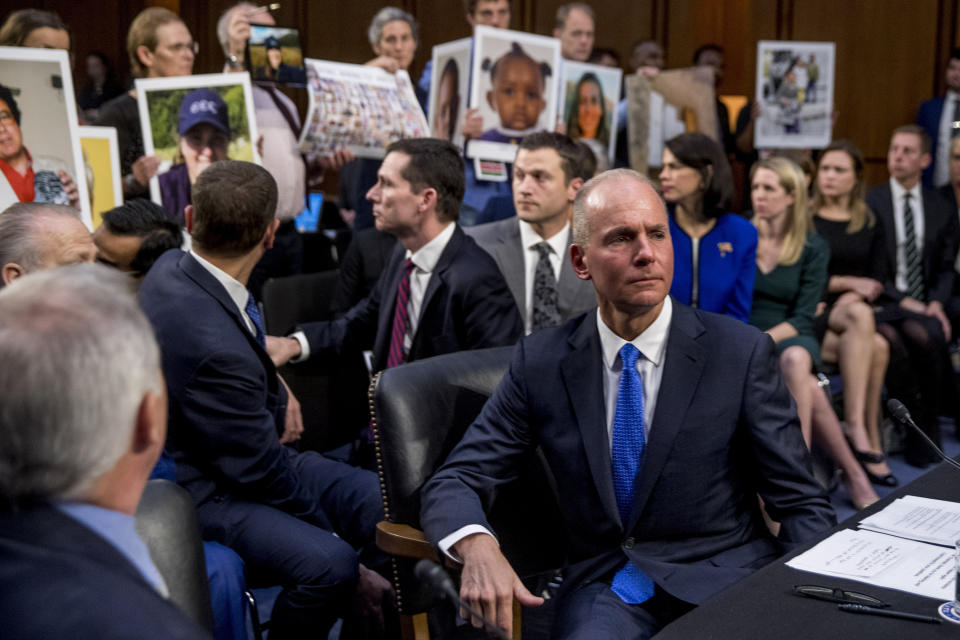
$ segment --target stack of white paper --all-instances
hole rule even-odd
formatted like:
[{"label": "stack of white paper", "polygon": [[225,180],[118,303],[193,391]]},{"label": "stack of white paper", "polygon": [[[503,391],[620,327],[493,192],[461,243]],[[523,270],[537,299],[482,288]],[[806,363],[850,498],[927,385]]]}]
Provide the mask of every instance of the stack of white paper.
[{"label": "stack of white paper", "polygon": [[861,528],[915,540],[953,547],[960,538],[960,504],[952,502],[914,496],[904,496],[894,501],[882,510],[860,522]]},{"label": "stack of white paper", "polygon": [[824,540],[809,550],[785,563],[790,567],[823,575],[837,576],[873,585],[912,593],[941,600],[952,600],[954,596],[955,569],[953,549],[915,541],[867,530],[842,530]]}]

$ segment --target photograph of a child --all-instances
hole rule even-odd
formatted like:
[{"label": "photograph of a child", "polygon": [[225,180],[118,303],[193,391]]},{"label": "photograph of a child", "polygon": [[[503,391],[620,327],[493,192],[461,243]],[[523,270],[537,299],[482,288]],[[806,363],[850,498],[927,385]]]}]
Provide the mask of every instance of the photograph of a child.
[{"label": "photograph of a child", "polygon": [[102,220],[102,213],[123,204],[123,197],[117,135],[116,129],[112,127],[79,126],[79,133],[86,169],[86,180],[90,197],[93,228],[98,228]]},{"label": "photograph of a child", "polygon": [[756,90],[756,99],[761,108],[761,115],[755,127],[755,144],[756,148],[783,147],[806,148],[821,148],[830,143],[832,131],[831,118],[833,106],[833,88],[835,47],[834,43],[779,41],[759,41],[758,46]]},{"label": "photograph of a child", "polygon": [[606,150],[612,161],[614,152],[615,135],[610,132],[616,132],[616,102],[620,94],[622,70],[591,64],[566,61],[562,66],[562,86],[561,108],[562,118],[568,135],[576,139],[586,139],[595,140]]},{"label": "photograph of a child", "polygon": [[249,77],[243,74],[216,74],[205,76],[136,80],[146,154],[156,155],[162,161],[157,175],[151,182],[151,198],[164,207],[173,218],[182,221],[184,208],[192,203],[191,190],[198,176],[212,163],[227,159],[260,162],[256,147],[256,134]]},{"label": "photograph of a child", "polygon": [[253,80],[273,82],[294,86],[302,86],[307,82],[298,30],[289,28],[251,24],[246,53],[247,59],[247,67],[250,71]]},{"label": "photograph of a child", "polygon": [[74,206],[81,210],[83,222],[92,228],[91,209],[78,130],[78,123],[68,57],[66,51],[19,47],[0,47],[0,211],[17,202],[41,202]]},{"label": "photograph of a child", "polygon": [[433,49],[433,68],[441,70],[439,75],[432,76],[428,102],[430,115],[429,124],[432,137],[440,138],[451,142],[461,149],[463,145],[462,123],[466,108],[466,97],[469,89],[470,55],[472,43],[470,37],[436,46]]},{"label": "photograph of a child", "polygon": [[475,33],[475,42],[470,99],[471,107],[478,108],[483,121],[484,130],[478,141],[500,144],[501,149],[488,145],[471,143],[467,155],[495,160],[511,161],[522,137],[538,130],[553,130],[556,111],[556,71],[559,66],[559,40],[551,38],[506,30],[478,27]]}]

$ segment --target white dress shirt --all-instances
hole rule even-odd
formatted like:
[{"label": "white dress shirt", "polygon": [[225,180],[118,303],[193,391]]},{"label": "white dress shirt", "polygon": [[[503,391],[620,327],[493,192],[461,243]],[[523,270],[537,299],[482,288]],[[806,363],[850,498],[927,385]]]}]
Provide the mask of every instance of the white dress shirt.
[{"label": "white dress shirt", "polygon": [[[667,295],[659,315],[647,329],[631,341],[641,354],[636,365],[643,384],[644,430],[648,442],[664,367],[668,334],[672,317],[672,299]],[[613,424],[622,367],[619,351],[627,341],[615,334],[604,322],[597,308],[597,324],[603,360],[603,386],[605,417],[609,445],[612,450],[613,436]],[[485,533],[494,537],[488,529],[478,524],[470,524],[456,530],[439,541],[438,546],[449,557],[459,560],[451,551],[452,547],[463,538],[476,533]]]},{"label": "white dress shirt", "polygon": [[[908,291],[907,265],[905,248],[906,242],[904,219],[904,197],[907,192],[896,179],[890,177],[890,183],[893,205],[896,240],[896,288],[902,292]],[[909,190],[918,255],[922,255],[924,232],[924,214],[921,188],[919,181],[913,188]]]},{"label": "white dress shirt", "polygon": [[197,261],[204,268],[223,286],[231,300],[235,303],[248,330],[256,337],[256,328],[251,318],[247,314],[246,309],[249,299],[250,293],[247,287],[222,270],[200,256],[192,249],[189,252]]},{"label": "white dress shirt", "polygon": [[540,255],[535,246],[545,241],[550,249],[548,259],[553,270],[555,277],[558,281],[562,262],[566,257],[568,246],[567,242],[570,225],[568,221],[560,231],[547,240],[538,235],[530,224],[522,220],[518,220],[519,224],[524,263],[525,313],[525,333],[529,334],[532,330],[534,287],[536,269]]},{"label": "white dress shirt", "polygon": [[938,187],[947,184],[949,180],[949,150],[953,129],[953,118],[956,101],[960,99],[960,95],[948,89],[946,94],[939,124],[937,142],[937,152],[934,161],[933,184]]},{"label": "white dress shirt", "polygon": [[[406,251],[405,258],[411,260],[415,266],[411,272],[410,283],[410,294],[407,307],[408,313],[408,319],[406,331],[404,338],[404,355],[408,354],[419,323],[419,318],[426,291],[432,274],[456,227],[455,223],[450,222],[441,232],[416,252]],[[303,331],[298,331],[290,336],[299,342],[301,349],[301,355],[290,360],[294,363],[301,362],[310,357],[310,345]],[[393,292],[387,292],[388,297]]]}]

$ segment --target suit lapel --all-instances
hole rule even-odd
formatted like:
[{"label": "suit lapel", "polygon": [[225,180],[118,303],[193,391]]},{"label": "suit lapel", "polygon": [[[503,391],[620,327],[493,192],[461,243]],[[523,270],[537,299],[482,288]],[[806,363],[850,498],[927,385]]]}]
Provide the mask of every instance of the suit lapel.
[{"label": "suit lapel", "polygon": [[524,316],[526,305],[525,284],[526,270],[524,264],[524,248],[522,244],[518,218],[512,218],[500,226],[498,242],[495,246],[495,253],[494,257],[502,273],[519,308]]},{"label": "suit lapel", "polygon": [[685,416],[698,385],[705,363],[704,349],[697,340],[703,332],[703,326],[692,310],[674,301],[671,325],[668,336],[663,373],[657,399],[656,411],[645,453],[642,468],[634,484],[634,504],[625,531],[631,531],[635,526],[668,458],[678,432],[684,423]]},{"label": "suit lapel", "polygon": [[459,226],[455,226],[453,234],[443,251],[432,273],[428,283],[420,309],[420,316],[418,319],[418,328],[423,317],[433,297],[444,282],[446,271],[460,251],[464,242],[465,235]]},{"label": "suit lapel", "polygon": [[602,351],[598,334],[595,314],[588,314],[569,340],[572,351],[561,360],[561,372],[568,396],[570,405],[573,409],[597,492],[608,515],[615,523],[620,521],[613,488],[612,467],[604,407]]}]

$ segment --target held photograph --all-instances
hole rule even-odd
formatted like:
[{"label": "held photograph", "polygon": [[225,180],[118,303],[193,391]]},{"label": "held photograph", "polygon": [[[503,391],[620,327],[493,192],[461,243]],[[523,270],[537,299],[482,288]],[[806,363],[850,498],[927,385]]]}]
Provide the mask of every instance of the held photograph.
[{"label": "held photograph", "polygon": [[306,74],[298,29],[252,24],[250,24],[250,35],[246,49],[246,63],[252,79],[258,82],[270,82],[301,87],[305,85]]},{"label": "held photograph", "polygon": [[567,134],[573,138],[595,140],[607,150],[608,156],[612,163],[614,156],[617,126],[617,103],[621,92],[622,70],[593,64],[565,61],[562,66],[560,109],[561,120],[565,124]]},{"label": "held photograph", "polygon": [[432,68],[440,71],[432,75],[428,102],[430,115],[429,124],[432,137],[440,138],[449,141],[462,150],[464,140],[462,128],[469,89],[470,71],[471,37],[434,46],[432,54]]},{"label": "held photograph", "polygon": [[80,142],[78,120],[68,54],[62,50],[16,47],[0,47],[0,211],[17,202],[42,202],[75,206],[80,210],[83,222],[92,229],[91,209]]},{"label": "held photograph", "polygon": [[172,217],[182,221],[184,207],[191,202],[191,186],[206,167],[217,161],[228,159],[261,163],[256,143],[258,136],[254,116],[250,77],[245,74],[210,74],[167,78],[136,79],[136,86],[145,153],[160,158],[160,169],[151,182],[151,199],[164,207]]},{"label": "held photograph", "polygon": [[110,127],[80,126],[79,131],[86,171],[85,177],[90,195],[93,230],[99,227],[104,212],[124,204],[116,128]]},{"label": "held photograph", "polygon": [[468,144],[467,156],[511,162],[516,154],[516,146],[525,135],[542,130],[553,130],[557,111],[557,75],[560,62],[560,41],[554,38],[501,29],[480,26],[475,29],[473,59],[471,75],[470,107],[478,109],[483,121],[483,135]]},{"label": "held photograph", "polygon": [[756,88],[755,99],[762,109],[755,128],[755,148],[822,148],[831,142],[834,82],[835,42],[759,41],[757,53]]}]

